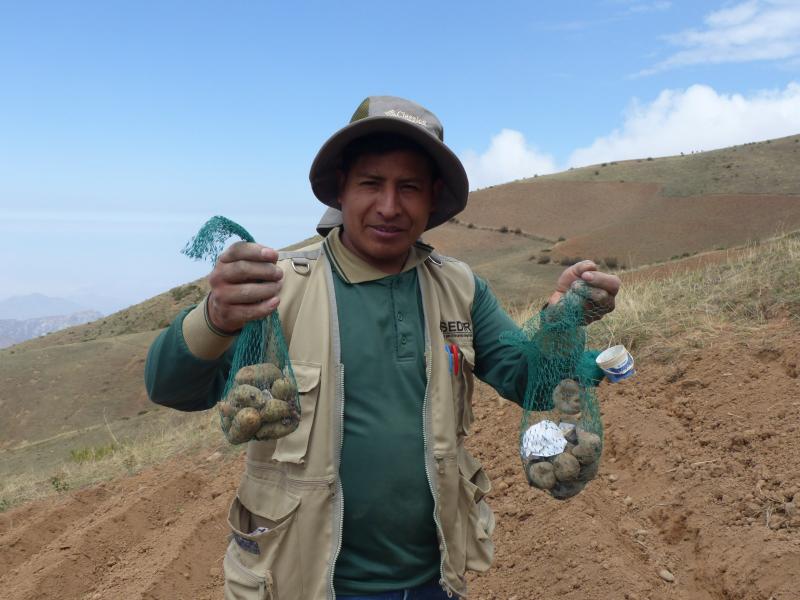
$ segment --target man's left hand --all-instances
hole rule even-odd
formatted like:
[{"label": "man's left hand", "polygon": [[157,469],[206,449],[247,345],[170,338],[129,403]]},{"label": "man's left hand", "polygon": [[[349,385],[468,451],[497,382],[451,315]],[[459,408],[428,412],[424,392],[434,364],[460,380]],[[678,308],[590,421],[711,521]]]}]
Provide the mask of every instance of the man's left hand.
[{"label": "man's left hand", "polygon": [[601,319],[604,315],[613,311],[615,306],[615,298],[621,286],[621,280],[617,276],[598,271],[597,265],[592,260],[584,260],[566,269],[557,280],[556,289],[549,298],[548,305],[556,305],[570,288],[574,288],[585,284],[586,288],[582,295],[586,296],[586,302],[584,306],[586,324]]}]

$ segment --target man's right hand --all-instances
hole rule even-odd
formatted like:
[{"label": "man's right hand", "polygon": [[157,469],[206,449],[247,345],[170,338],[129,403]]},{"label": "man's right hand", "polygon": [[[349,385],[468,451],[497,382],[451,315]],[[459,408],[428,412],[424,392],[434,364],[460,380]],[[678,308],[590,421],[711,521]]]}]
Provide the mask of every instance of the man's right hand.
[{"label": "man's right hand", "polygon": [[275,264],[278,258],[277,251],[255,243],[237,242],[230,246],[220,255],[214,268],[209,277],[211,289],[207,302],[208,316],[214,326],[224,332],[234,333],[239,331],[247,322],[264,318],[275,310],[279,303],[278,294],[282,286],[283,272]]}]

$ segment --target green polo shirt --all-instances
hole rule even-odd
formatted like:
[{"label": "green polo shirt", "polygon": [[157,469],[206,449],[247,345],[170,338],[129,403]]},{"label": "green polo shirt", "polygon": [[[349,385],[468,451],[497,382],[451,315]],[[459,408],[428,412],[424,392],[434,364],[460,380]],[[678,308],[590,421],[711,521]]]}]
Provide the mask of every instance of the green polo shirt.
[{"label": "green polo shirt", "polygon": [[[438,576],[440,559],[433,515],[433,501],[425,469],[422,419],[425,388],[424,323],[416,266],[426,259],[431,250],[421,245],[415,246],[401,274],[387,275],[369,266],[344,247],[334,229],[323,247],[332,262],[345,377],[344,432],[340,471],[344,497],[344,521],[342,547],[335,568],[335,591],[340,595],[368,594],[413,587]],[[200,360],[190,353],[180,332],[184,312],[155,340],[148,357],[145,374],[150,397],[156,402],[184,410],[202,410],[216,404],[231,366],[232,348],[217,360]],[[517,349],[500,343],[500,334],[518,327],[501,308],[485,281],[476,276],[472,310],[473,340],[476,355],[475,374],[507,398],[521,404],[527,380],[526,364]]]},{"label": "green polo shirt", "polygon": [[[360,595],[414,587],[432,579],[439,574],[440,558],[433,514],[434,505],[425,468],[423,432],[423,408],[426,380],[424,318],[416,266],[428,258],[431,249],[420,244],[416,245],[399,275],[387,275],[360,260],[342,244],[338,229],[325,240],[324,249],[331,261],[340,330],[342,361],[344,368],[344,438],[339,472],[344,496],[344,521],[342,545],[333,577],[337,595]],[[476,278],[475,300],[472,312],[477,360],[484,373],[491,372],[490,383],[506,390],[525,390],[526,366],[516,350],[499,344],[499,333],[517,326],[500,308],[483,280]],[[502,366],[485,359],[492,355]],[[518,401],[522,394],[510,394]]]}]

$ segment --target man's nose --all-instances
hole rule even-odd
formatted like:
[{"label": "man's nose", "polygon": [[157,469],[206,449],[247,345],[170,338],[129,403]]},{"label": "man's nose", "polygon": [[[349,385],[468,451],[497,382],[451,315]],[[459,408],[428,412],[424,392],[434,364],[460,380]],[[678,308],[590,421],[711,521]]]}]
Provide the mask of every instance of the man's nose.
[{"label": "man's nose", "polygon": [[400,214],[400,208],[399,195],[397,190],[394,186],[388,185],[381,190],[380,195],[376,203],[377,212],[384,218],[394,218]]}]

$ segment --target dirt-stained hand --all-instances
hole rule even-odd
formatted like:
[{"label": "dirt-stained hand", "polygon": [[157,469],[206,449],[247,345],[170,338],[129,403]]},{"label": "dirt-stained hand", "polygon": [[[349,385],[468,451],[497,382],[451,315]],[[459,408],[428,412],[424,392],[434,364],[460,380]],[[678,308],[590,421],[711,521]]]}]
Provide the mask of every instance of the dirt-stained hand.
[{"label": "dirt-stained hand", "polygon": [[282,286],[283,273],[276,263],[278,256],[277,251],[255,243],[245,242],[237,242],[229,247],[220,255],[214,268],[209,277],[211,289],[208,300],[208,316],[214,326],[223,331],[233,333],[241,329],[247,322],[264,318],[275,310],[279,303],[278,294]]},{"label": "dirt-stained hand", "polygon": [[597,265],[592,260],[585,260],[575,264],[564,271],[557,280],[556,289],[548,300],[548,305],[555,305],[571,288],[587,298],[584,307],[586,325],[587,324],[600,319],[605,315],[613,311],[615,306],[615,298],[621,286],[621,280],[617,276],[598,271]]}]

